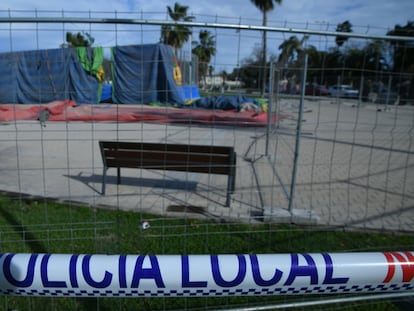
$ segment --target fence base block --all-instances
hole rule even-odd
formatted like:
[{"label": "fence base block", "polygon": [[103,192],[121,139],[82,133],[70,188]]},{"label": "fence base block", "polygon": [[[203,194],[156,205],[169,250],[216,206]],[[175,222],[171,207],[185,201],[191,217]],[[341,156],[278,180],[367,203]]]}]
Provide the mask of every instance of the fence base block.
[{"label": "fence base block", "polygon": [[318,214],[314,211],[307,210],[303,209],[293,209],[290,211],[286,209],[278,208],[264,207],[263,212],[263,222],[288,223],[292,223],[310,225],[314,225],[319,222],[319,218]]}]

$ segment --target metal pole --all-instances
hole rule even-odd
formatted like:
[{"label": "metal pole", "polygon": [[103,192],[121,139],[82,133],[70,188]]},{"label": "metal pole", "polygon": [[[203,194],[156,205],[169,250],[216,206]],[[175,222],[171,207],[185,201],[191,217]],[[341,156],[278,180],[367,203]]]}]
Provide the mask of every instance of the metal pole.
[{"label": "metal pole", "polygon": [[269,144],[271,128],[272,114],[273,95],[274,91],[274,64],[272,61],[270,65],[269,82],[269,89],[268,100],[267,117],[266,138],[265,156],[268,156],[269,152]]},{"label": "metal pole", "polygon": [[260,306],[249,307],[233,309],[219,309],[222,311],[269,311],[278,309],[303,308],[313,306],[318,306],[330,304],[341,304],[354,302],[387,299],[407,298],[408,299],[412,298],[413,294],[412,292],[398,292],[396,293],[374,294],[368,295],[364,295],[348,297],[345,296],[337,298],[329,299],[325,298],[325,299],[291,302],[289,303]]},{"label": "metal pole", "polygon": [[128,24],[163,25],[170,25],[190,27],[213,28],[234,29],[254,31],[260,31],[303,34],[308,35],[317,35],[334,37],[339,36],[350,38],[373,39],[390,41],[391,40],[407,42],[411,42],[413,37],[405,36],[374,35],[342,32],[322,31],[306,29],[279,27],[274,27],[236,24],[218,23],[194,22],[161,20],[141,19],[111,18],[92,18],[64,17],[60,18],[56,17],[38,17],[34,18],[30,17],[10,17],[0,17],[0,23],[54,23],[81,23],[90,24]]},{"label": "metal pole", "polygon": [[292,212],[294,199],[296,181],[297,169],[299,157],[299,152],[301,133],[301,128],[303,116],[303,108],[305,92],[305,88],[307,71],[308,56],[309,55],[305,54],[304,59],[304,65],[302,73],[301,86],[301,92],[300,97],[298,117],[296,133],[296,139],[293,168],[291,183],[291,188],[289,200],[289,206],[288,208],[290,212]]},{"label": "metal pole", "polygon": [[189,71],[188,86],[190,89],[190,100],[192,100],[192,94],[191,89],[193,80],[192,79],[192,36],[190,32],[189,42],[189,46],[188,44],[189,51],[188,52],[189,54],[188,59]]},{"label": "metal pole", "polygon": [[[275,103],[275,108],[274,112],[276,115],[277,116],[280,115],[279,95],[280,76],[280,72],[279,69],[275,69],[274,72],[274,84],[273,82],[274,89],[273,100]],[[276,121],[275,120],[274,128],[278,128],[280,122],[276,116]]]}]

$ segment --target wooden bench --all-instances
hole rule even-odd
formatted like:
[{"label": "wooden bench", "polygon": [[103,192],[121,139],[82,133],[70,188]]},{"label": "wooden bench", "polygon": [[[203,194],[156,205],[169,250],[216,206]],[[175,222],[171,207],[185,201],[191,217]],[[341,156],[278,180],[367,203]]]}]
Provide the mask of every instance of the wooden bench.
[{"label": "wooden bench", "polygon": [[233,147],[221,146],[194,145],[174,144],[132,142],[109,141],[100,141],[99,143],[104,167],[103,169],[102,194],[105,194],[106,176],[108,168],[117,168],[117,183],[121,184],[121,179],[120,168],[131,168],[178,171],[214,174],[228,175],[226,199],[226,206],[230,207],[231,195],[235,188],[236,166],[236,154]]}]

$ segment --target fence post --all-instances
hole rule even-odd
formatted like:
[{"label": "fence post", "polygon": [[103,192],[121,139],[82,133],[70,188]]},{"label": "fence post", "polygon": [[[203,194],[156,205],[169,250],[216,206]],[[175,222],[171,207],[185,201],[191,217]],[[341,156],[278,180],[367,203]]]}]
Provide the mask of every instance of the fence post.
[{"label": "fence post", "polygon": [[301,128],[303,116],[303,108],[305,92],[305,88],[307,72],[308,55],[305,53],[304,60],[304,65],[302,73],[301,82],[300,96],[299,107],[298,118],[296,132],[296,139],[294,156],[294,160],[292,173],[291,186],[291,190],[289,200],[289,210],[292,214],[294,198],[296,181],[297,169],[299,157],[299,152],[301,133]]},{"label": "fence post", "polygon": [[270,63],[269,84],[268,102],[267,113],[267,120],[266,135],[265,156],[269,156],[269,144],[271,127],[272,115],[273,94],[274,92],[274,63],[272,62]]}]

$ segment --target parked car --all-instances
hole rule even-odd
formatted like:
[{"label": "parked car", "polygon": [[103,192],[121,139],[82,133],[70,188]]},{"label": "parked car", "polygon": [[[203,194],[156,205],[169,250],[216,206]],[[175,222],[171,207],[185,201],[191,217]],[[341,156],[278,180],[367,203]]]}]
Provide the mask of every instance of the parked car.
[{"label": "parked car", "polygon": [[307,84],[305,87],[305,95],[316,96],[324,96],[328,95],[328,90],[325,86],[321,85],[313,84]]},{"label": "parked car", "polygon": [[328,94],[332,96],[339,97],[353,98],[357,98],[359,94],[359,91],[355,89],[348,85],[335,85],[328,88]]}]

